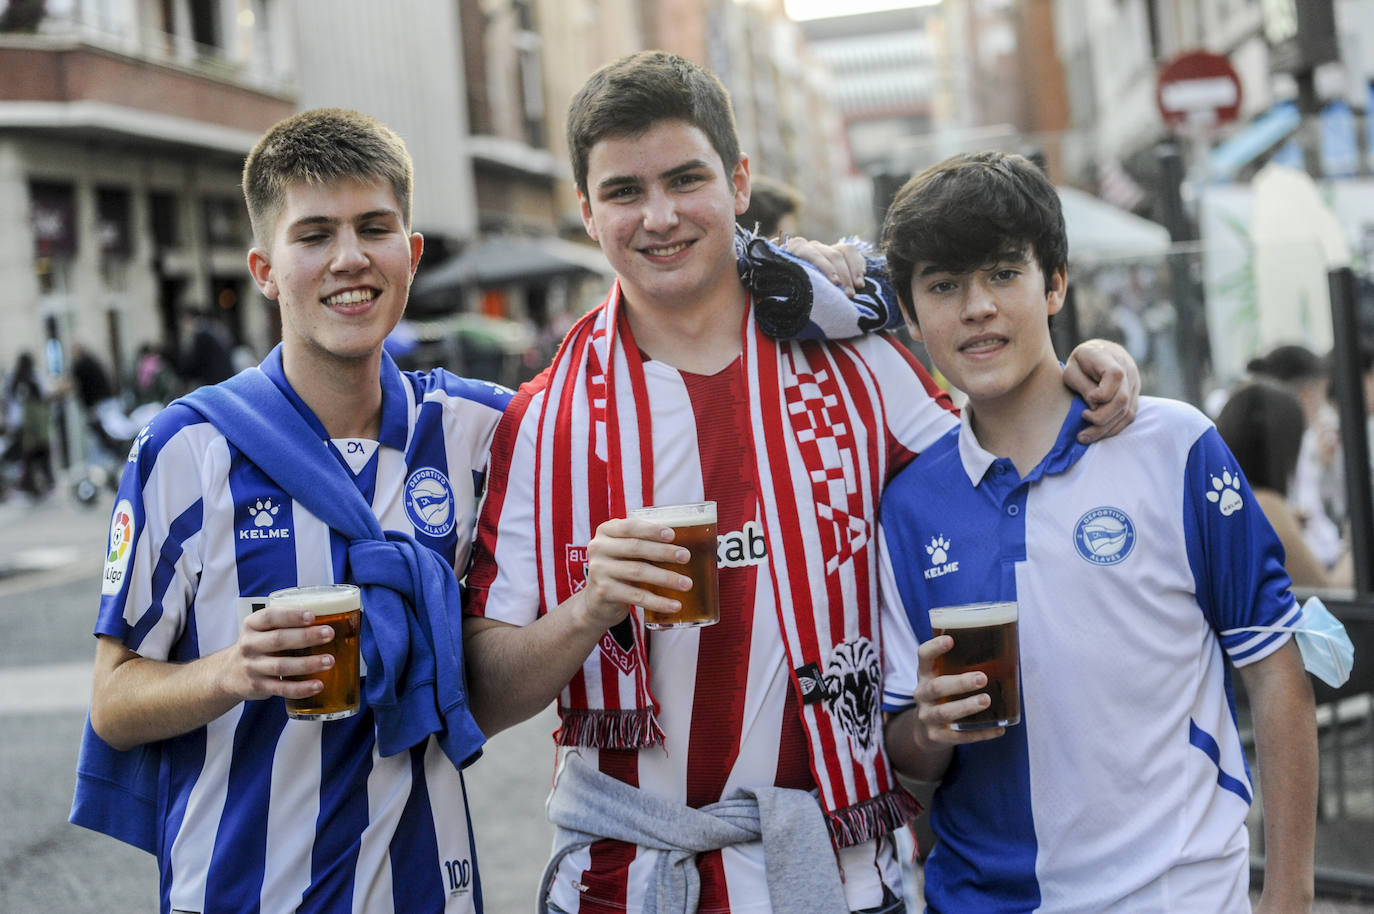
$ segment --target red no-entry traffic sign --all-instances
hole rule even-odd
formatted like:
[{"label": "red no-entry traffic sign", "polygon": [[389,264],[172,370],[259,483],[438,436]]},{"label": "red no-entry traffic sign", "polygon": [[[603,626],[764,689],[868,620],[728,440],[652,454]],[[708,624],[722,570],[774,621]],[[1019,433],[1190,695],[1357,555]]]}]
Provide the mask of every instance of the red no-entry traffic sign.
[{"label": "red no-entry traffic sign", "polygon": [[1159,110],[1166,124],[1172,126],[1203,126],[1225,123],[1236,119],[1239,113],[1242,95],[1239,77],[1227,57],[1209,51],[1195,50],[1175,56],[1159,72],[1156,89],[1156,99]]}]

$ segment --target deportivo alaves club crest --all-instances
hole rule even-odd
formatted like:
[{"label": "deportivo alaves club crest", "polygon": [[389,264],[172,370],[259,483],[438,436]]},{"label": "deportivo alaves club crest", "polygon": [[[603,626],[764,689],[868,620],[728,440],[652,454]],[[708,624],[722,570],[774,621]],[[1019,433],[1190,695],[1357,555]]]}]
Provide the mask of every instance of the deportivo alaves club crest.
[{"label": "deportivo alaves club crest", "polygon": [[1096,565],[1111,565],[1124,561],[1132,550],[1137,536],[1133,522],[1125,512],[1113,507],[1099,507],[1086,512],[1077,522],[1074,532],[1075,545],[1081,557]]},{"label": "deportivo alaves club crest", "polygon": [[443,537],[453,529],[455,522],[454,498],[449,479],[442,473],[430,466],[415,471],[408,479],[405,486],[404,505],[407,516],[416,528],[430,537]]}]

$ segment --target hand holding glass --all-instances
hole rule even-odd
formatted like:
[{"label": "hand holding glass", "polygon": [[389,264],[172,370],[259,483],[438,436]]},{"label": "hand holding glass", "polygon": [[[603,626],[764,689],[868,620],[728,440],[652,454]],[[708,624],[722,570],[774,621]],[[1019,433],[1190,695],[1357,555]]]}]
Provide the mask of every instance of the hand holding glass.
[{"label": "hand holding glass", "polygon": [[681,505],[647,506],[629,511],[629,517],[658,523],[675,531],[674,543],[687,549],[691,555],[687,563],[655,562],[655,566],[692,578],[692,588],[686,592],[650,584],[642,584],[644,588],[660,596],[681,602],[682,609],[676,613],[661,613],[644,609],[645,628],[654,629],[670,629],[712,625],[719,621],[719,604],[717,558],[717,522],[715,501]]},{"label": "hand holding glass", "polygon": [[286,699],[287,715],[294,719],[324,721],[346,718],[356,714],[359,708],[360,680],[360,649],[361,607],[359,589],[351,583],[288,588],[271,593],[268,598],[269,607],[308,610],[315,615],[315,624],[330,625],[335,636],[327,643],[283,652],[292,656],[308,656],[328,653],[334,657],[334,665],[320,672],[287,677],[293,681],[320,680],[324,688],[314,695],[298,699]]},{"label": "hand holding glass", "polygon": [[[987,677],[987,684],[980,692],[986,693],[992,701],[987,708],[949,723],[950,729],[964,731],[1010,726],[1020,723],[1018,608],[1015,602],[969,604],[932,608],[929,613],[933,636],[950,635],[953,641],[953,648],[933,660],[935,676],[957,675],[981,670]],[[948,696],[941,704],[968,697],[978,692]]]}]

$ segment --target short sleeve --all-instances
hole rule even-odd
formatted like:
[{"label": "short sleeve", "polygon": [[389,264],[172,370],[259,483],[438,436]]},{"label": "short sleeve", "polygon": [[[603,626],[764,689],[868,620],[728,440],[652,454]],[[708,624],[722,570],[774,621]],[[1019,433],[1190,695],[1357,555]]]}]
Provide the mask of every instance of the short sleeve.
[{"label": "short sleeve", "polygon": [[189,607],[194,601],[201,568],[200,546],[203,523],[202,461],[223,457],[223,447],[213,446],[219,439],[213,428],[187,411],[174,406],[160,414],[137,436],[125,467],[112,512],[102,574],[100,610],[94,633],[119,639],[130,649],[149,659],[168,660],[185,626]]},{"label": "short sleeve", "polygon": [[511,402],[497,428],[492,443],[487,487],[480,506],[471,566],[466,579],[465,614],[523,626],[536,621],[540,608],[539,577],[534,491],[536,436],[542,398],[533,396],[529,388],[523,388]]},{"label": "short sleeve", "polygon": [[883,711],[896,712],[914,706],[913,696],[917,683],[917,656],[918,640],[912,628],[896,582],[884,533],[880,526],[879,543],[880,622],[883,652]]},{"label": "short sleeve", "polygon": [[1239,468],[1238,462],[1215,429],[1209,426],[1192,446],[1185,469],[1183,515],[1188,558],[1195,581],[1198,602],[1212,627],[1220,634],[1222,645],[1232,662],[1240,667],[1271,654],[1291,636],[1286,633],[1227,632],[1251,626],[1282,626],[1294,623],[1300,612],[1290,590],[1291,582],[1285,570],[1283,547]]}]

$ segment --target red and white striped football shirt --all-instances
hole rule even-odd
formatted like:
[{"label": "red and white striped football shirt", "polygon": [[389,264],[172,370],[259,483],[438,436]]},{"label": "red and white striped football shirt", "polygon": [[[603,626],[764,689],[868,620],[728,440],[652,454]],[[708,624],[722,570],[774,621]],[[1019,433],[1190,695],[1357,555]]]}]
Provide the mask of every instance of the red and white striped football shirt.
[{"label": "red and white striped football shirt", "polygon": [[[665,734],[665,745],[639,750],[568,747],[559,751],[581,753],[613,777],[696,808],[715,802],[738,786],[815,787],[779,621],[770,600],[755,600],[756,586],[770,587],[768,549],[759,515],[758,480],[747,408],[747,383],[741,359],[712,376],[693,375],[652,360],[643,364],[653,427],[654,500],[667,504],[711,499],[717,502],[720,568],[721,622],[707,628],[650,632],[650,689],[660,705],[657,719]],[[470,574],[468,612],[516,625],[533,623],[539,611],[532,501],[535,433],[544,390],[515,399],[493,443],[491,479]],[[957,423],[944,396],[910,355],[890,338],[879,336],[842,344],[876,376],[885,401],[874,408],[885,419],[888,462],[893,471]],[[637,912],[658,852],[605,839],[565,859],[550,892],[554,906],[572,912]],[[770,912],[761,842],[700,855],[701,913]],[[840,861],[852,910],[880,904],[884,882],[896,890],[900,879],[891,841],[873,841],[842,850]],[[560,551],[584,544],[552,544]]]}]

